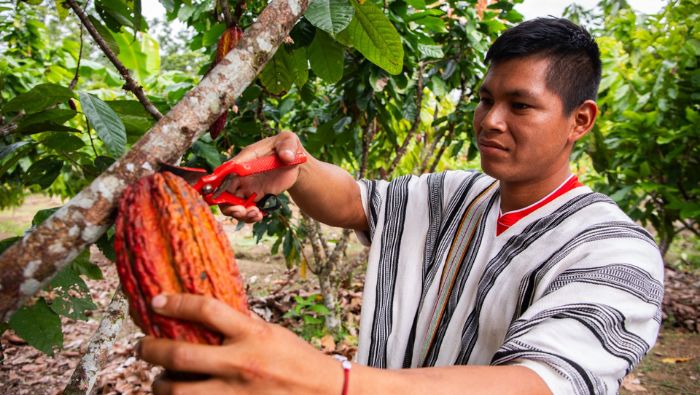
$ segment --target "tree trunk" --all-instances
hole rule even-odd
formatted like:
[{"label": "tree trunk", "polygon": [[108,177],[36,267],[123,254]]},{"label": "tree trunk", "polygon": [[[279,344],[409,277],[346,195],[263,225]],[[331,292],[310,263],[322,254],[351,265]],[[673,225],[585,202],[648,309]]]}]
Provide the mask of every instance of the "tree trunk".
[{"label": "tree trunk", "polygon": [[56,273],[75,258],[86,246],[96,241],[113,222],[112,215],[118,199],[125,187],[142,177],[157,171],[159,161],[171,162],[181,156],[208,128],[224,109],[233,105],[236,97],[253,81],[307,7],[307,0],[273,0],[245,33],[238,47],[229,53],[217,66],[138,142],[133,146],[131,150],[47,220],[5,251],[0,257],[0,320],[7,321],[26,299],[32,296],[53,278]]},{"label": "tree trunk", "polygon": [[128,310],[128,303],[121,289],[117,289],[101,321],[98,329],[91,339],[86,352],[81,359],[73,373],[70,380],[63,393],[65,395],[83,395],[92,393],[94,385],[96,381],[97,375],[107,358],[108,352],[113,346],[122,327],[123,322],[126,317]]},{"label": "tree trunk", "polygon": [[340,325],[340,320],[337,313],[337,300],[336,293],[331,283],[329,273],[322,273],[317,275],[319,282],[321,293],[323,297],[325,307],[329,310],[329,314],[326,316],[325,323],[326,328],[332,333],[336,333]]}]

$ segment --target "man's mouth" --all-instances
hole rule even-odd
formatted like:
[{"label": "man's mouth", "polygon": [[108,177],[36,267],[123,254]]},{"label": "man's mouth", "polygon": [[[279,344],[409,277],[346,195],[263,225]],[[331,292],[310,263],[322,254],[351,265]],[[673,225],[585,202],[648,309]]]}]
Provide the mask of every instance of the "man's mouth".
[{"label": "man's mouth", "polygon": [[495,141],[491,140],[480,139],[479,138],[478,143],[480,149],[486,148],[487,150],[491,150],[495,149],[503,151],[509,151],[506,147],[499,143]]}]

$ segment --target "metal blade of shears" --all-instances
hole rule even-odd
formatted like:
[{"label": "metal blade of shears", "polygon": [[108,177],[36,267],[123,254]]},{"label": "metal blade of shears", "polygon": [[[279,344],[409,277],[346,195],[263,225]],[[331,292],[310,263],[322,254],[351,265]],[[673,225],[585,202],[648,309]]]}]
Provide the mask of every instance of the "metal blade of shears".
[{"label": "metal blade of shears", "polygon": [[184,179],[187,183],[191,185],[195,185],[202,177],[209,174],[205,169],[184,167],[176,166],[172,165],[162,162],[160,162],[161,169],[172,173]]}]

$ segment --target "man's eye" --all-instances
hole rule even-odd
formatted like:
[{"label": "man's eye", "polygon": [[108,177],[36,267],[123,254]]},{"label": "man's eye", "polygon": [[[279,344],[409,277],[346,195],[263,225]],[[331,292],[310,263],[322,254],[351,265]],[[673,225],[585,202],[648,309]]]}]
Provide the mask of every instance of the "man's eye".
[{"label": "man's eye", "polygon": [[530,108],[530,106],[524,103],[520,103],[516,102],[517,103],[513,103],[512,106],[513,108],[518,110],[522,110]]},{"label": "man's eye", "polygon": [[489,98],[481,97],[479,98],[479,102],[487,105],[491,105],[493,102],[493,100]]}]

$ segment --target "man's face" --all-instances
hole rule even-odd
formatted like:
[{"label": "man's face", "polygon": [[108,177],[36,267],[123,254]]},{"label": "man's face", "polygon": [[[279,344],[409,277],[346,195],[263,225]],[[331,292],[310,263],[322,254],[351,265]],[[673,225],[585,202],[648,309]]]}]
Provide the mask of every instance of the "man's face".
[{"label": "man's face", "polygon": [[575,111],[570,115],[565,115],[561,98],[546,86],[546,77],[549,60],[541,57],[527,57],[500,62],[490,68],[479,91],[480,101],[474,113],[474,126],[481,158],[482,170],[491,176],[504,182],[517,183],[530,183],[543,180],[561,171],[563,166],[568,166],[568,160],[573,141],[570,136],[575,124]]}]

